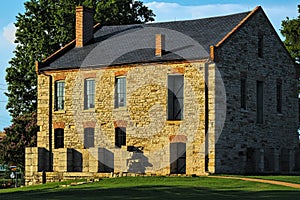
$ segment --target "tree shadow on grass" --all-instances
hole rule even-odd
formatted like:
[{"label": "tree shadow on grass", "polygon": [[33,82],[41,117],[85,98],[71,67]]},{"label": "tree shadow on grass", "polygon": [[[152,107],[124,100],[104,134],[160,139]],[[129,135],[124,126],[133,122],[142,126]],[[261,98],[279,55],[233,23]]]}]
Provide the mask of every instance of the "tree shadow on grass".
[{"label": "tree shadow on grass", "polygon": [[300,194],[300,190],[275,190],[253,191],[245,191],[236,189],[226,190],[215,190],[203,187],[171,186],[157,186],[147,185],[147,186],[112,188],[102,188],[101,186],[93,187],[95,186],[89,187],[89,186],[77,188],[76,187],[68,189],[50,189],[33,191],[12,193],[8,194],[0,194],[1,199],[32,199],[30,200],[41,199],[66,200],[83,199],[87,200],[92,199],[111,200],[130,199],[147,200],[156,199],[154,200],[163,199],[203,199],[207,200],[218,199],[226,200],[255,199],[281,199],[285,200],[295,199],[299,199]]}]

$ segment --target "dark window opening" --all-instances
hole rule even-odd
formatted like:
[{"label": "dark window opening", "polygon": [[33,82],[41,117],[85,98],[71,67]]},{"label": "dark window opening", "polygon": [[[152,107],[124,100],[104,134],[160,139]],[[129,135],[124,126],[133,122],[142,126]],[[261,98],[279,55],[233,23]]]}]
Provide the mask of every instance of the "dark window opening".
[{"label": "dark window opening", "polygon": [[64,105],[65,93],[64,95],[65,91],[65,82],[63,81],[56,81],[55,84],[55,108],[56,112],[58,110],[64,110]]},{"label": "dark window opening", "polygon": [[170,173],[173,174],[185,174],[186,172],[186,144],[184,143],[179,142],[177,143],[171,143],[170,146]]},{"label": "dark window opening", "polygon": [[258,36],[258,55],[261,59],[263,56],[263,34],[260,33]]},{"label": "dark window opening", "polygon": [[54,132],[54,147],[55,149],[60,148],[64,148],[64,129],[62,129],[58,128],[60,129],[55,129]]},{"label": "dark window opening", "polygon": [[246,110],[247,102],[247,89],[246,82],[246,78],[241,78],[241,92],[240,90],[241,96],[241,108]]},{"label": "dark window opening", "polygon": [[124,107],[126,106],[126,77],[118,77],[116,78],[115,91],[115,108]]},{"label": "dark window opening", "polygon": [[120,148],[122,147],[120,146],[125,146],[126,144],[126,128],[120,127],[119,127],[115,129],[115,146],[119,147]]},{"label": "dark window opening", "polygon": [[184,92],[184,76],[182,75],[169,75],[168,78],[168,120],[182,120],[183,116]]},{"label": "dark window opening", "polygon": [[94,147],[94,128],[85,128],[84,131],[84,147],[87,149],[93,147]]},{"label": "dark window opening", "polygon": [[276,88],[277,92],[276,96],[277,94],[277,111],[278,113],[282,113],[282,82],[281,80],[277,80],[277,86]]},{"label": "dark window opening", "polygon": [[95,108],[95,80],[93,79],[85,79],[84,84],[84,109],[88,109]]},{"label": "dark window opening", "polygon": [[257,123],[262,124],[263,122],[263,82],[261,81],[257,81]]}]

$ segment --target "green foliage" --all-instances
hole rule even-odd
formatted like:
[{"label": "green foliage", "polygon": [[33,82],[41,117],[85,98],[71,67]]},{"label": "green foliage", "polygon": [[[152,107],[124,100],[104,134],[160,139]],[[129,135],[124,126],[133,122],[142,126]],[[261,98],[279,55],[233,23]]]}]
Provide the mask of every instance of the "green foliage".
[{"label": "green foliage", "polygon": [[152,11],[147,8],[141,1],[127,0],[103,0],[97,2],[96,7],[95,20],[99,22],[103,25],[108,25],[115,24],[113,25],[128,24],[137,24],[146,22],[150,21],[154,21],[155,16]]},{"label": "green foliage", "polygon": [[36,112],[32,112],[34,113],[24,114],[21,116],[14,118],[12,126],[5,129],[6,136],[0,144],[0,152],[1,154],[0,159],[0,163],[10,165],[17,165],[23,172],[25,165],[25,148],[37,145],[36,144],[36,135],[38,128],[36,121]]},{"label": "green foliage", "polygon": [[282,21],[282,27],[281,32],[285,39],[284,43],[287,49],[290,53],[295,62],[299,64],[300,62],[300,5],[298,5],[298,12],[299,14],[297,18],[295,19],[289,19],[287,16],[287,19]]},{"label": "green foliage", "polygon": [[[26,130],[26,123],[19,119],[31,115],[36,118],[36,115],[31,113],[36,113],[37,105],[37,76],[35,70],[35,61],[41,61],[66,44],[75,38],[75,9],[77,5],[83,5],[96,9],[95,17],[96,21],[102,24],[119,24],[142,23],[154,20],[154,14],[139,1],[127,0],[62,0],[31,0],[24,3],[25,9],[25,14],[18,14],[15,26],[17,27],[16,36],[16,41],[17,45],[14,53],[14,57],[9,61],[10,66],[6,70],[6,81],[8,84],[8,91],[6,94],[8,97],[8,102],[6,107],[13,119],[13,125],[6,130],[7,134],[7,140],[11,141],[5,155],[7,159],[12,159],[8,156],[14,157],[13,162],[23,165],[24,161],[24,147],[35,145],[30,141],[23,141],[20,143],[16,141],[25,135],[32,136],[31,130]],[[10,146],[13,145],[21,145],[21,149]]]}]

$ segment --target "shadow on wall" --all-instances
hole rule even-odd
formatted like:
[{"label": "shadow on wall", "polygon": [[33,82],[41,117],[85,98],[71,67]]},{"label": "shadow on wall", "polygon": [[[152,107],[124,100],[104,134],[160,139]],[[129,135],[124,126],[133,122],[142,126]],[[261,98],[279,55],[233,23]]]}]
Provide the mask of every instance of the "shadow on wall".
[{"label": "shadow on wall", "polygon": [[114,153],[105,148],[98,148],[98,172],[108,173],[109,172],[113,172],[114,170]]},{"label": "shadow on wall", "polygon": [[145,173],[146,169],[146,167],[150,167],[154,166],[150,163],[149,164],[149,159],[144,155],[143,148],[141,147],[128,146],[127,151],[131,152],[130,153],[130,159],[129,157],[126,161],[127,171],[131,173]]}]

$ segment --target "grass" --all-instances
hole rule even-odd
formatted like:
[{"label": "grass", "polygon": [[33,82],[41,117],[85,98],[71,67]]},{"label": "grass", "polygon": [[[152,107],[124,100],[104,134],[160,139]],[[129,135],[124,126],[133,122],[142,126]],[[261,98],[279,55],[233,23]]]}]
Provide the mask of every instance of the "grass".
[{"label": "grass", "polygon": [[63,184],[69,184],[65,182],[61,183],[51,183],[43,185],[34,186],[12,189],[8,189],[0,190],[0,199],[58,199],[68,200],[69,199],[99,199],[103,200],[110,199],[137,199],[141,200],[160,199],[206,199],[204,200],[217,199],[231,200],[240,199],[299,199],[300,194],[300,190],[287,187],[253,182],[229,179],[224,179],[204,177],[124,177],[120,178],[104,179],[98,182],[64,188],[60,186]]}]

